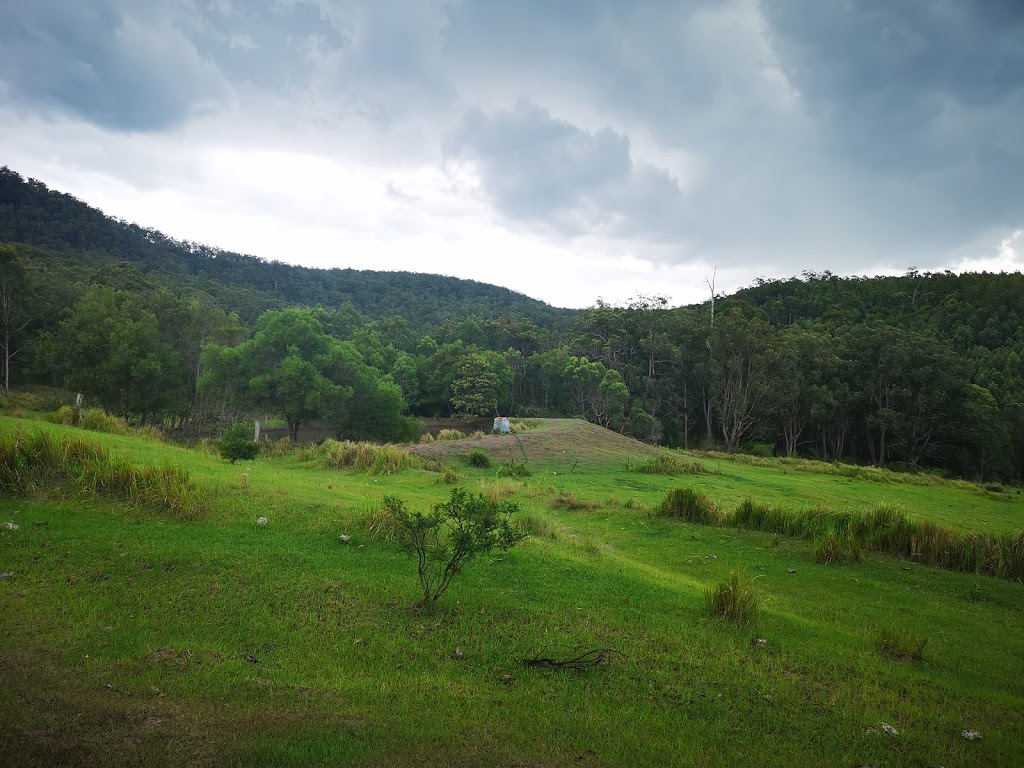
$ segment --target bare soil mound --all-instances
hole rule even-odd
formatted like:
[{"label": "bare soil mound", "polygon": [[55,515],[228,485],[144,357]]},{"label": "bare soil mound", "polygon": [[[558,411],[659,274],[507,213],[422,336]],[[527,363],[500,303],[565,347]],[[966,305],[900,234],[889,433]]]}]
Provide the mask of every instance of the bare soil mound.
[{"label": "bare soil mound", "polygon": [[425,458],[443,459],[451,455],[460,456],[475,449],[484,451],[496,462],[552,464],[570,467],[578,462],[582,464],[609,464],[647,458],[662,453],[663,449],[646,444],[580,419],[530,419],[538,425],[527,430],[513,434],[496,435],[452,441],[437,441],[410,447],[410,452]]}]

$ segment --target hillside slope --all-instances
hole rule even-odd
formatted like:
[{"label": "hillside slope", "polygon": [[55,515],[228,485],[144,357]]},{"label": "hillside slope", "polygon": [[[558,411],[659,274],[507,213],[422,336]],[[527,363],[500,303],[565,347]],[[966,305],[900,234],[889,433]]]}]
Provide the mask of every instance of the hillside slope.
[{"label": "hillside slope", "polygon": [[[566,326],[576,314],[575,310],[560,309],[508,289],[470,280],[432,274],[345,269],[313,269],[231,252],[204,244],[174,239],[156,230],[109,216],[73,196],[52,190],[39,180],[25,179],[6,166],[0,169],[0,242],[21,243],[53,251],[70,260],[127,261],[144,271],[170,276],[181,287],[204,291],[215,297],[225,310],[237,312],[244,322],[251,323],[263,310],[291,305],[336,307],[349,302],[370,320],[400,314],[418,329],[425,330],[450,317],[492,317],[515,316],[529,319],[541,327],[557,330]],[[331,254],[335,261],[344,264],[346,254]]]}]

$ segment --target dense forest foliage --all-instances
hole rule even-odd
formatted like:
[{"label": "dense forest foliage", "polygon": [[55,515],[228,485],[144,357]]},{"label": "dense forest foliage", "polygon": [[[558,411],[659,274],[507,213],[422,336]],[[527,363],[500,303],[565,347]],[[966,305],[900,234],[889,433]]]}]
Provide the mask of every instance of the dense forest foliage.
[{"label": "dense forest foliage", "polygon": [[789,280],[767,281],[696,307],[671,308],[663,297],[639,297],[626,306],[597,305],[582,312],[559,310],[500,288],[435,276],[292,267],[183,242],[104,216],[83,203],[3,168],[0,178],[0,348],[7,385],[41,381],[83,392],[111,411],[194,435],[211,433],[251,413],[275,413],[294,431],[311,420],[328,425],[339,437],[407,440],[418,432],[414,417],[457,415],[579,416],[646,441],[682,447],[712,447],[939,470],[975,479],[1021,479],[1024,462],[1024,275],[908,272],[900,278],[846,278],[812,272]]}]

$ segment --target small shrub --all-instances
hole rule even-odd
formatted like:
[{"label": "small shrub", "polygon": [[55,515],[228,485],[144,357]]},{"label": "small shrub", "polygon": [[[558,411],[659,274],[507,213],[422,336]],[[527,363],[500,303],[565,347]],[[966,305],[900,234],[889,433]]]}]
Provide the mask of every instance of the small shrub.
[{"label": "small shrub", "polygon": [[495,549],[506,551],[523,539],[527,535],[511,525],[511,516],[519,507],[510,503],[496,503],[458,488],[453,488],[448,501],[435,505],[430,512],[409,512],[401,500],[393,496],[385,497],[383,506],[394,520],[403,546],[417,556],[419,580],[423,595],[418,607],[427,612],[432,611],[438,599],[445,593],[452,581],[472,559]]},{"label": "small shrub", "polygon": [[756,618],[760,607],[752,581],[742,578],[738,570],[733,570],[728,580],[708,589],[705,593],[705,610],[710,616],[725,618],[741,624],[752,623]]},{"label": "small shrub", "polygon": [[489,469],[491,466],[491,459],[487,453],[478,449],[472,449],[465,456],[466,463],[472,467],[482,469]]},{"label": "small shrub", "polygon": [[677,488],[669,491],[667,497],[657,509],[657,515],[683,519],[688,522],[706,525],[718,525],[722,523],[723,517],[715,502],[704,491],[696,491],[691,488]]},{"label": "small shrub", "polygon": [[504,464],[499,468],[497,473],[499,477],[527,477],[532,475],[532,472],[527,468],[525,464],[516,464],[514,461],[507,464]]},{"label": "small shrub", "polygon": [[925,650],[928,643],[928,638],[919,636],[911,631],[893,626],[888,626],[879,633],[875,643],[881,653],[892,660],[904,660],[909,659],[921,661],[925,659]]},{"label": "small shrub", "polygon": [[439,440],[444,441],[451,440],[463,440],[466,436],[464,433],[456,429],[443,429],[438,432],[436,439]]},{"label": "small shrub", "polygon": [[238,423],[226,430],[219,443],[219,451],[221,456],[233,464],[239,460],[249,461],[256,458],[260,452],[260,445],[252,439],[252,429],[247,423]]}]

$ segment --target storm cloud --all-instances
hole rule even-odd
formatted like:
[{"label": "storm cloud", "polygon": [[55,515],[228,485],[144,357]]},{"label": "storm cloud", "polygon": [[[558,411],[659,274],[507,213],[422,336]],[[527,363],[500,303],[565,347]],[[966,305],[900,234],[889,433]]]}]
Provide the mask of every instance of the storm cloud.
[{"label": "storm cloud", "polygon": [[[301,254],[259,253],[323,266],[350,264],[337,254],[363,248],[386,268],[417,268],[488,279],[487,258],[467,258],[477,236],[483,254],[499,239],[523,257],[599,265],[616,287],[633,270],[636,290],[664,287],[690,301],[695,272],[716,266],[738,284],[815,268],[857,274],[908,267],[939,269],[975,265],[1020,269],[1024,203],[1024,6],[1014,0],[940,3],[716,0],[561,3],[484,0],[96,0],[44,0],[0,6],[0,116],[11,129],[0,162],[23,172],[45,171],[86,199],[122,185],[137,190],[150,156],[152,185],[180,202],[181,218],[211,202],[242,221],[247,200],[257,199],[267,227],[276,208],[318,223]],[[238,238],[211,229],[172,232],[230,246]],[[262,175],[247,171],[246,159],[273,158]],[[563,304],[585,301],[553,290],[543,297]],[[131,156],[132,172],[118,170],[117,156]],[[277,221],[283,243],[289,222]],[[176,221],[140,223],[173,228]]]}]

